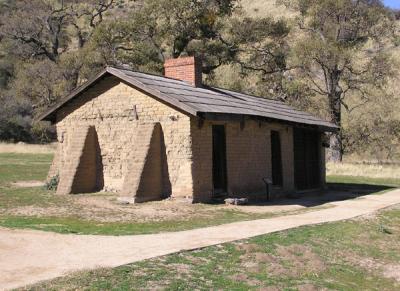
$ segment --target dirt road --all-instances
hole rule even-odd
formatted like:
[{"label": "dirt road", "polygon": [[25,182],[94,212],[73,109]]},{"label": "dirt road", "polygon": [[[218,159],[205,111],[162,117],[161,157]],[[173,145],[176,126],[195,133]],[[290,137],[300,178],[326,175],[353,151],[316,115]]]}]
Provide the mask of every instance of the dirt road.
[{"label": "dirt road", "polygon": [[198,248],[251,237],[300,226],[348,219],[363,215],[371,214],[376,211],[393,205],[400,204],[400,190],[396,190],[380,195],[369,195],[351,200],[332,202],[335,207],[299,214],[252,221],[239,222],[212,227],[179,232],[159,234],[115,237],[105,236],[65,235],[47,232],[22,230],[0,229],[0,289],[9,289],[64,275],[74,271],[103,267],[112,267],[180,251]]}]

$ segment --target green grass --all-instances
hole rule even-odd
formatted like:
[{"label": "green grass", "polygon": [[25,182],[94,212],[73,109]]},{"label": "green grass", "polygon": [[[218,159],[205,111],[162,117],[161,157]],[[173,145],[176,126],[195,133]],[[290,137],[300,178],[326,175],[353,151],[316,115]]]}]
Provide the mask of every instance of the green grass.
[{"label": "green grass", "polygon": [[194,216],[193,218],[184,220],[169,220],[150,222],[104,222],[82,219],[78,217],[38,217],[32,216],[0,215],[0,226],[11,228],[22,228],[56,232],[59,233],[68,233],[98,235],[128,235],[145,234],[165,232],[180,231],[240,221],[271,217],[273,215],[267,214],[259,215],[243,213],[244,212],[229,210],[219,210],[210,218],[201,218]]},{"label": "green grass", "polygon": [[[307,226],[257,237],[247,240],[209,247],[198,250],[174,254],[114,268],[102,269],[76,273],[66,277],[44,282],[28,288],[30,290],[100,290],[149,290],[153,289],[174,290],[257,290],[264,288],[276,288],[270,290],[309,290],[318,289],[341,290],[399,290],[400,284],[395,279],[385,275],[385,266],[391,265],[400,266],[400,208],[384,211],[374,218],[325,224],[314,226]],[[393,233],[389,234],[382,231],[382,225]],[[362,265],[367,260],[375,263],[371,265]]]},{"label": "green grass", "polygon": [[[37,290],[72,290],[83,289],[96,290],[100,289],[121,290],[154,289],[159,288],[167,290],[207,290],[211,289],[228,290],[254,290],[271,287],[282,290],[296,290],[306,288],[345,290],[394,290],[400,288],[399,284],[392,278],[385,277],[383,267],[390,264],[399,265],[400,258],[400,209],[395,209],[383,212],[375,218],[361,221],[357,220],[304,227],[262,236],[244,241],[205,248],[200,250],[175,254],[111,269],[103,269],[80,273],[39,284],[28,289]],[[31,188],[17,188],[11,186],[11,182],[29,180],[44,180],[53,156],[45,154],[0,154],[0,227],[36,229],[66,233],[120,235],[175,231],[220,224],[236,221],[267,217],[271,214],[258,215],[229,210],[218,210],[208,217],[194,217],[184,220],[169,220],[138,223],[130,222],[102,222],[85,220],[78,216],[53,217],[49,216],[31,216],[3,214],[11,207],[37,206],[44,207],[62,206],[69,202],[69,196],[57,196],[52,192],[39,187]],[[327,181],[332,183],[382,185],[398,187],[400,183],[397,179],[374,179],[363,177],[341,176],[329,176]],[[360,264],[364,260],[376,262],[376,269]]]},{"label": "green grass", "polygon": [[2,153],[0,156],[0,210],[18,206],[27,206],[36,205],[49,206],[61,201],[62,197],[54,195],[54,192],[48,191],[42,187],[20,188],[11,187],[11,183],[19,181],[31,181],[35,180],[42,181],[46,178],[53,156],[52,154],[8,154]]},{"label": "green grass", "polygon": [[329,175],[331,176],[327,176],[327,182],[329,183],[350,184],[371,185],[383,186],[394,187],[400,187],[400,179],[388,178],[380,178],[362,177],[358,176],[342,175]]},{"label": "green grass", "polygon": [[[11,228],[17,228],[32,229],[65,233],[108,235],[128,235],[153,233],[185,230],[227,223],[244,220],[248,220],[271,217],[273,214],[254,214],[231,210],[216,209],[216,206],[208,206],[210,214],[204,217],[194,215],[193,217],[184,219],[167,220],[143,222],[102,222],[94,220],[90,220],[77,216],[72,216],[66,215],[61,217],[57,216],[44,215],[38,216],[26,215],[4,214],[9,209],[19,207],[58,207],[71,206],[72,200],[70,196],[60,196],[51,191],[46,190],[42,187],[22,188],[11,187],[11,183],[16,181],[43,180],[46,178],[48,170],[52,160],[52,154],[6,154],[2,153],[0,156],[0,226]],[[89,195],[108,195],[106,194],[86,194]]]},{"label": "green grass", "polygon": [[44,180],[47,175],[48,170],[53,157],[53,154],[22,154],[2,153],[0,156],[0,185],[3,186],[8,183],[13,182],[19,181],[40,180]]},{"label": "green grass", "polygon": [[[215,206],[210,205],[206,206],[207,216],[195,215],[188,218],[138,222],[127,221],[123,222],[104,222],[93,219],[90,220],[79,215],[41,215],[34,215],[7,213],[9,209],[21,207],[38,207],[43,208],[50,207],[74,207],[72,196],[58,196],[52,191],[48,191],[41,187],[25,188],[11,187],[11,182],[31,180],[44,180],[52,159],[52,154],[0,154],[0,226],[11,228],[20,228],[33,229],[63,233],[106,235],[126,235],[154,233],[185,230],[240,221],[268,218],[278,214],[266,213],[260,214],[243,212],[229,209],[219,209]],[[400,185],[397,181],[350,177],[335,177],[328,177],[328,182],[364,183],[378,185],[386,184],[395,185]],[[110,195],[102,193],[89,195]],[[194,206],[201,210],[200,205]],[[292,214],[297,212],[285,213]]]}]

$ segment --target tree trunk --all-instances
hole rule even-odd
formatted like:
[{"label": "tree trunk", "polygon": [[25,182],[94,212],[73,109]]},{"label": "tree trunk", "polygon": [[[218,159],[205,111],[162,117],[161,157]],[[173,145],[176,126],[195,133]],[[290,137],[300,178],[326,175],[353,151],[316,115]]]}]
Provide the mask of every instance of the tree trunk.
[{"label": "tree trunk", "polygon": [[[340,71],[336,70],[330,75],[330,90],[329,97],[330,121],[336,125],[341,129],[341,99],[342,91],[339,85]],[[328,155],[328,159],[333,162],[342,162],[343,158],[343,149],[341,132],[339,131],[337,132],[331,133],[330,138],[330,149]]]},{"label": "tree trunk", "polygon": [[330,147],[328,157],[329,160],[337,163],[342,162],[343,158],[342,147],[342,140],[340,132],[336,132],[338,133],[332,133],[330,136]]}]

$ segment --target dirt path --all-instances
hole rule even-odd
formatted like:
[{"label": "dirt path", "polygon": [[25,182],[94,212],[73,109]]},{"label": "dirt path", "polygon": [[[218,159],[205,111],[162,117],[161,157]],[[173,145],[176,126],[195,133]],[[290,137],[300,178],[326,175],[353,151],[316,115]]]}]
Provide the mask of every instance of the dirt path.
[{"label": "dirt path", "polygon": [[0,229],[0,289],[8,289],[18,287],[63,275],[75,271],[100,267],[113,267],[137,261],[185,250],[193,249],[251,237],[305,225],[342,220],[372,213],[378,210],[400,203],[400,189],[380,195],[370,195],[351,200],[332,202],[335,207],[296,215],[285,216],[259,220],[234,223],[218,226],[179,232],[159,234],[115,237],[99,236],[67,235],[36,231]]}]

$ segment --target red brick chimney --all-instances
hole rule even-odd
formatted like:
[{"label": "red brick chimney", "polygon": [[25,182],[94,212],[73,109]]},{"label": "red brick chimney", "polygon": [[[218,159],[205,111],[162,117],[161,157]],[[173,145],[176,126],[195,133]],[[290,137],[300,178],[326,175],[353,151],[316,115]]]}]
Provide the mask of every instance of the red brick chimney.
[{"label": "red brick chimney", "polygon": [[166,60],[164,66],[165,72],[165,76],[171,78],[181,80],[187,82],[196,87],[201,87],[202,83],[202,64],[200,60],[192,56],[190,57],[183,57],[174,59],[170,59]]}]

